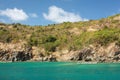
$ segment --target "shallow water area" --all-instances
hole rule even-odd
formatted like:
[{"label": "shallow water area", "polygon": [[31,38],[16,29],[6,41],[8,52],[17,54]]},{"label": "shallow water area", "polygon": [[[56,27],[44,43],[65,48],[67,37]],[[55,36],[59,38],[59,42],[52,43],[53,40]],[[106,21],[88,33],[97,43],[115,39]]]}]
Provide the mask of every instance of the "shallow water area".
[{"label": "shallow water area", "polygon": [[119,77],[120,71],[120,63],[106,63],[90,64],[79,64],[76,62],[17,62],[13,63],[0,63],[0,80],[120,80],[120,75]]}]

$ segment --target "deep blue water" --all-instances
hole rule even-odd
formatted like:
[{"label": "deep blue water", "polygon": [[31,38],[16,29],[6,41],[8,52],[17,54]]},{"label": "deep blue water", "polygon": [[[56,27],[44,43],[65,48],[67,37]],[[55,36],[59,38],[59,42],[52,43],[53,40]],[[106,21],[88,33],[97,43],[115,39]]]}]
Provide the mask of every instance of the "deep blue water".
[{"label": "deep blue water", "polygon": [[0,80],[120,80],[120,65],[119,63],[105,64],[78,64],[74,62],[74,63],[57,62],[17,62],[15,63],[0,63]]}]

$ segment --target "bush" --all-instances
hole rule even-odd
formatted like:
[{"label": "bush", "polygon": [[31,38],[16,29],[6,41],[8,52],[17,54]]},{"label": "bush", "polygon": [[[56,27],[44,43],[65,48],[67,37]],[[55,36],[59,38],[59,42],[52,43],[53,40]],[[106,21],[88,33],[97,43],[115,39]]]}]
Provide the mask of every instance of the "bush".
[{"label": "bush", "polygon": [[83,32],[80,36],[76,37],[74,43],[75,43],[75,47],[78,49],[83,48],[81,47],[86,46],[92,43],[91,39],[95,36],[93,36],[94,34],[94,32]]},{"label": "bush", "polygon": [[7,30],[1,29],[0,32],[0,42],[7,42],[7,43],[11,42],[11,36],[9,32]]},{"label": "bush", "polygon": [[48,36],[45,41],[46,42],[55,42],[57,39],[56,38],[52,36]]},{"label": "bush", "polygon": [[99,31],[95,33],[93,38],[93,42],[95,42],[102,45],[106,45],[110,43],[110,42],[114,42],[119,40],[119,36],[118,35],[120,34],[120,30],[118,29],[105,29],[100,31]]},{"label": "bush", "polygon": [[53,43],[49,42],[49,43],[44,44],[44,47],[46,51],[52,52],[56,51],[56,47],[59,46],[59,42],[55,42]]}]

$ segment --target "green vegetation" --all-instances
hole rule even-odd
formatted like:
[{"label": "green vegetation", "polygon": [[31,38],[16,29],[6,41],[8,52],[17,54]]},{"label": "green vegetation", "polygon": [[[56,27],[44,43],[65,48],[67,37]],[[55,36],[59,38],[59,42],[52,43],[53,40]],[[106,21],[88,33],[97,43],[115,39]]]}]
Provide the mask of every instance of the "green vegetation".
[{"label": "green vegetation", "polygon": [[[106,18],[104,18],[100,20],[92,20],[85,22],[74,22],[76,23],[65,22],[61,24],[56,24],[45,26],[36,26],[22,25],[18,23],[16,24],[5,24],[1,23],[0,26],[0,42],[9,43],[17,43],[20,41],[26,41],[28,46],[34,46],[38,47],[43,48],[48,52],[53,52],[57,50],[60,50],[66,48],[70,50],[77,50],[82,48],[91,44],[98,44],[104,46],[112,42],[117,42],[115,43],[120,44],[120,20],[116,20],[117,18],[115,17],[119,17],[120,15],[120,14]],[[116,18],[115,21],[114,18]]]},{"label": "green vegetation", "polygon": [[100,31],[96,32],[95,33],[93,41],[97,43],[102,45],[106,45],[112,42],[119,41],[120,39],[120,29],[119,29],[113,28],[115,29],[104,29]]}]

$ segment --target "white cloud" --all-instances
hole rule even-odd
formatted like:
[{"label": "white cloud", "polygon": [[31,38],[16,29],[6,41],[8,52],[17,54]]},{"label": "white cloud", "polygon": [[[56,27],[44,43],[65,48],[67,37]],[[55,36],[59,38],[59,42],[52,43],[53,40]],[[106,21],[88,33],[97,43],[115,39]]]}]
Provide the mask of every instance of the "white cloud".
[{"label": "white cloud", "polygon": [[64,10],[61,8],[54,6],[50,6],[49,9],[48,14],[44,13],[43,12],[43,17],[48,20],[58,23],[67,22],[72,22],[83,21],[87,21],[88,19],[83,18],[77,14],[70,12],[68,12]]},{"label": "white cloud", "polygon": [[9,18],[13,21],[22,21],[27,20],[28,16],[22,9],[16,9],[18,8],[9,9],[9,8],[5,10],[0,10],[0,16],[5,16]]},{"label": "white cloud", "polygon": [[32,13],[28,15],[32,16],[30,17],[36,18],[39,16],[35,13]]}]

